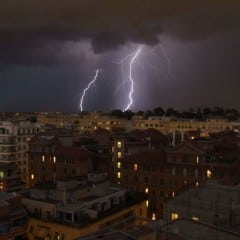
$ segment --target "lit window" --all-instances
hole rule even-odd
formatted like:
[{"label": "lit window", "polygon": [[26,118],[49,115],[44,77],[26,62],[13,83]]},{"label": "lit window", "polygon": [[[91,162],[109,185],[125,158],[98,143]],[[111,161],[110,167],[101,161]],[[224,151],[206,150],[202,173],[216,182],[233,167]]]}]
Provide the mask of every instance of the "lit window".
[{"label": "lit window", "polygon": [[193,136],[191,136],[191,139],[194,140],[196,138]]},{"label": "lit window", "polygon": [[4,172],[2,171],[0,171],[0,178],[4,178]]},{"label": "lit window", "polygon": [[112,152],[114,152],[114,146],[112,146]]},{"label": "lit window", "polygon": [[196,156],[196,164],[199,164],[199,156]]},{"label": "lit window", "polygon": [[122,153],[120,152],[119,153],[118,151],[117,156],[119,159],[122,157]]},{"label": "lit window", "polygon": [[195,186],[198,187],[199,185],[198,181],[197,183],[196,181]]},{"label": "lit window", "polygon": [[212,174],[211,170],[207,170],[207,178],[211,178]]},{"label": "lit window", "polygon": [[176,197],[175,196],[175,192],[173,190],[172,194],[172,198]]},{"label": "lit window", "polygon": [[149,189],[147,187],[145,190],[146,195],[147,194],[149,193]]},{"label": "lit window", "polygon": [[117,178],[120,179],[121,177],[121,172],[117,172]]},{"label": "lit window", "polygon": [[56,157],[54,156],[53,158],[53,162],[56,163]]},{"label": "lit window", "polygon": [[33,181],[34,177],[34,174],[31,174],[31,178]]},{"label": "lit window", "polygon": [[117,168],[121,168],[121,162],[117,162]]},{"label": "lit window", "polygon": [[0,190],[3,190],[4,186],[4,183],[2,182],[0,182]]},{"label": "lit window", "polygon": [[153,221],[156,220],[156,213],[152,213],[152,219]]},{"label": "lit window", "polygon": [[148,209],[149,205],[149,200],[146,200],[146,206]]},{"label": "lit window", "polygon": [[42,156],[42,162],[46,161],[45,160],[45,156],[43,154]]},{"label": "lit window", "polygon": [[179,217],[178,213],[172,213],[171,216],[172,221],[173,220],[177,220]]},{"label": "lit window", "polygon": [[138,170],[138,166],[135,162],[134,167],[134,171],[137,171]]},{"label": "lit window", "polygon": [[199,217],[195,216],[193,216],[192,219],[194,221],[199,221]]},{"label": "lit window", "polygon": [[121,141],[118,141],[117,143],[117,147],[120,148],[122,147],[122,145]]}]

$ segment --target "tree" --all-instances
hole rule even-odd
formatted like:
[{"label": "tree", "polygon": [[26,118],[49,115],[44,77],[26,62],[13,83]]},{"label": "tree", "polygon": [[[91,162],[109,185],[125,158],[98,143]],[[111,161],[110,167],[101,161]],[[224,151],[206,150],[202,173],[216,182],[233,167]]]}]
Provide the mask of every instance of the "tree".
[{"label": "tree", "polygon": [[164,108],[158,107],[154,109],[153,112],[155,116],[163,116],[165,113],[166,112],[162,109]]}]

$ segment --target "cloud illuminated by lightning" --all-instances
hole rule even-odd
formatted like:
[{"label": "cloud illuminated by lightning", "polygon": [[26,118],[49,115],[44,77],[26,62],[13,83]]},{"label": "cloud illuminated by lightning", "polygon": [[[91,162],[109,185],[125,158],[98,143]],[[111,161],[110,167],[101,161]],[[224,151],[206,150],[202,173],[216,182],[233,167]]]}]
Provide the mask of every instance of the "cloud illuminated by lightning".
[{"label": "cloud illuminated by lightning", "polygon": [[[134,80],[132,75],[132,71],[133,65],[135,61],[139,55],[142,49],[141,48],[140,46],[133,56],[130,62],[130,64],[129,69],[130,67],[129,74],[129,80],[131,85],[130,86],[130,91],[128,96],[129,100],[129,102],[125,109],[123,110],[125,111],[129,110],[129,109],[133,103],[132,95],[134,91]],[[128,57],[132,56],[130,55],[126,56]]]},{"label": "cloud illuminated by lightning", "polygon": [[84,98],[86,94],[86,93],[90,88],[93,83],[95,83],[95,81],[96,81],[98,76],[99,70],[97,69],[94,77],[92,81],[91,82],[90,81],[88,85],[84,90],[82,96],[81,95],[80,107],[81,113],[83,110],[83,104]]}]

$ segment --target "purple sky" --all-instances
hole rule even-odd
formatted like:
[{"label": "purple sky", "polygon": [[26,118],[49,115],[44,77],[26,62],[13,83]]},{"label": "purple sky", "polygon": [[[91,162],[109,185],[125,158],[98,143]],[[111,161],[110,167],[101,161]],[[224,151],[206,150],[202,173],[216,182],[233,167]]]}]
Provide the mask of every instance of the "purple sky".
[{"label": "purple sky", "polygon": [[133,75],[135,80],[132,110],[152,108],[158,106],[185,109],[192,107],[218,106],[239,108],[240,104],[239,92],[240,86],[239,78],[240,74],[240,2],[236,0],[204,0],[200,1],[188,0],[77,0],[53,0],[49,1],[17,0],[1,0],[0,5],[0,111],[79,111],[80,98],[84,88],[93,77],[97,68],[101,70],[99,76],[94,86],[87,94],[84,104],[84,110],[109,110],[118,108],[122,109],[128,104],[128,94],[130,87],[128,79],[130,58],[124,62],[122,75],[120,60],[142,46],[142,51],[133,67]]}]

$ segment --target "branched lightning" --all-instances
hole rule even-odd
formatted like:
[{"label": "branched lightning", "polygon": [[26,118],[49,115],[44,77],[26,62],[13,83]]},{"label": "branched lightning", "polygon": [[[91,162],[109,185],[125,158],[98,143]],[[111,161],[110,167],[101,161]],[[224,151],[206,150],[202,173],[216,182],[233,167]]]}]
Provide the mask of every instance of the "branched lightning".
[{"label": "branched lightning", "polygon": [[[132,76],[132,68],[135,61],[139,55],[141,51],[141,47],[140,46],[133,56],[130,62],[130,64],[129,69],[130,67],[129,74],[129,80],[131,85],[130,87],[130,91],[128,96],[129,98],[129,102],[125,109],[123,110],[125,111],[129,110],[129,109],[131,106],[133,102],[132,95],[134,91],[134,80]],[[130,55],[126,56],[128,57],[132,56]]]},{"label": "branched lightning", "polygon": [[168,68],[168,74],[171,75],[171,63],[167,53],[166,50],[162,44],[160,44],[160,48],[162,52],[164,57],[166,60]]},{"label": "branched lightning", "polygon": [[92,81],[90,81],[88,85],[84,90],[82,96],[81,95],[80,107],[81,113],[83,110],[83,104],[84,98],[86,94],[86,93],[90,88],[93,83],[95,83],[95,81],[96,81],[98,76],[99,70],[97,69],[94,77]]}]

